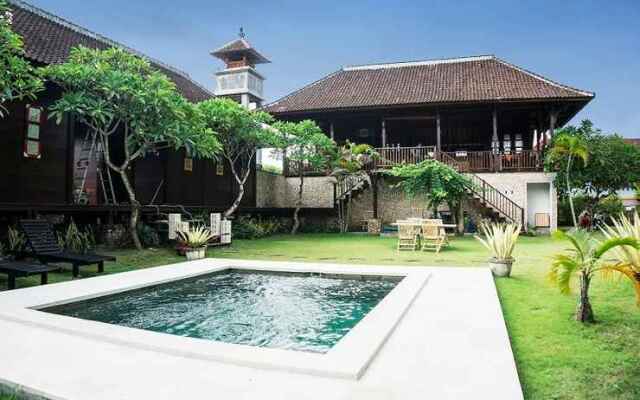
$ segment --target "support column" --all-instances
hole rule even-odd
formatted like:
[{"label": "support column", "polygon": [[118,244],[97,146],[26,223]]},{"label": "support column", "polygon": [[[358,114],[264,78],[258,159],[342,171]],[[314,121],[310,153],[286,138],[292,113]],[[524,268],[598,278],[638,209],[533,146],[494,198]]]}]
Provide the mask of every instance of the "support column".
[{"label": "support column", "polygon": [[334,124],[332,120],[330,123],[330,137],[332,140],[336,140],[335,139]]},{"label": "support column", "polygon": [[385,119],[382,119],[381,126],[381,147],[387,147],[387,142],[386,127],[386,123]]},{"label": "support column", "polygon": [[438,111],[436,115],[436,119],[437,135],[436,139],[437,139],[436,149],[439,153],[440,152],[442,148],[441,144],[441,121],[440,112]]},{"label": "support column", "polygon": [[378,182],[377,176],[375,173],[371,174],[372,196],[372,203],[373,219],[378,219],[378,186],[377,182]]},{"label": "support column", "polygon": [[[557,111],[552,109],[550,112],[549,117],[549,138],[553,137],[555,129],[557,122],[558,113]],[[547,139],[547,135],[545,135],[544,138],[544,147],[546,147],[548,138]]]},{"label": "support column", "polygon": [[500,151],[500,142],[498,134],[498,130],[497,111],[496,107],[494,107],[492,113],[492,145],[491,143],[493,153],[491,170],[496,171],[501,169],[500,162],[501,161],[499,153]]}]

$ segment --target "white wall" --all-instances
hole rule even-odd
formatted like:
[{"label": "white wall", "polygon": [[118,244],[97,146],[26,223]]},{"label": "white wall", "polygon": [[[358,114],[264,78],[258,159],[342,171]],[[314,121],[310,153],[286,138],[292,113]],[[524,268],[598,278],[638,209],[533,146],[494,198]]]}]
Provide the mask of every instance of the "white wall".
[{"label": "white wall", "polygon": [[551,190],[550,183],[527,183],[527,218],[530,225],[535,225],[535,213],[546,213],[551,215]]}]

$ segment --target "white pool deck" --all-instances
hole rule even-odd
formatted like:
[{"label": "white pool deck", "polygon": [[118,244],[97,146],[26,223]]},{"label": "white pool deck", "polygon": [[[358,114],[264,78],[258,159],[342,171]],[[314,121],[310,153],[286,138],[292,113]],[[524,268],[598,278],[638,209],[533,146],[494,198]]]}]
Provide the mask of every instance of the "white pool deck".
[{"label": "white pool deck", "polygon": [[[207,259],[198,261],[0,293],[0,383],[51,399],[85,400],[144,399],[322,399],[519,399],[523,397],[507,332],[492,276],[487,268],[472,268],[364,266],[304,263]],[[388,296],[328,353],[324,355],[210,342],[80,320],[38,312],[27,308],[75,297],[88,297],[109,288],[137,287],[152,279],[157,282],[223,267],[256,267],[263,269],[338,272],[366,274],[405,275],[404,288]]]}]

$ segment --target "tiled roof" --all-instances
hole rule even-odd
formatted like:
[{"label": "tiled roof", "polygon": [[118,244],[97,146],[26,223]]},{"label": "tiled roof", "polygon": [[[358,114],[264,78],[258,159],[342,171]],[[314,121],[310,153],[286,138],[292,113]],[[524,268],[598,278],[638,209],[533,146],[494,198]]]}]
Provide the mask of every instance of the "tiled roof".
[{"label": "tiled roof", "polygon": [[396,105],[406,105],[462,103],[501,101],[564,99],[580,99],[586,102],[593,98],[593,93],[572,88],[549,80],[492,56],[478,56],[461,58],[387,64],[380,64],[346,67],[276,101],[266,106],[266,110],[276,114],[280,113],[376,107]]},{"label": "tiled roof", "polygon": [[639,147],[640,147],[640,138],[625,138],[624,140],[626,143],[635,145]]},{"label": "tiled roof", "polygon": [[79,45],[94,48],[103,49],[111,47],[119,47],[145,58],[150,61],[152,65],[168,76],[176,85],[180,92],[188,99],[195,102],[204,100],[214,96],[208,90],[191,79],[187,74],[161,62],[150,58],[132,49],[33,6],[19,0],[9,0],[13,15],[12,29],[23,37],[26,57],[34,61],[45,64],[55,64],[65,62],[72,48]]},{"label": "tiled roof", "polygon": [[255,64],[270,63],[270,61],[256,50],[252,46],[247,40],[243,38],[239,38],[230,42],[211,52],[211,54],[219,58],[223,59],[228,55],[232,53],[243,52],[249,56]]}]

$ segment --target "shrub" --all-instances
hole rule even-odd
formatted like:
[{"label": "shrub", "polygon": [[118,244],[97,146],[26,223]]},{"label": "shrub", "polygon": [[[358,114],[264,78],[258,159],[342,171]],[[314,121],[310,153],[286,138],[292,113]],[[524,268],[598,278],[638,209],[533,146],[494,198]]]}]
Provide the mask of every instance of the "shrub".
[{"label": "shrub", "polygon": [[146,247],[156,247],[160,245],[160,238],[156,230],[150,226],[142,223],[139,223],[137,227],[138,235],[143,246]]},{"label": "shrub", "polygon": [[87,227],[86,229],[82,230],[79,229],[73,220],[72,220],[64,231],[58,234],[58,242],[61,248],[78,253],[87,253],[95,247],[95,236],[91,227]]},{"label": "shrub", "polygon": [[6,251],[11,254],[21,253],[25,248],[26,244],[26,239],[23,233],[18,229],[13,227],[9,227],[7,233],[7,242]]},{"label": "shrub", "polygon": [[246,216],[240,216],[233,222],[232,227],[233,237],[239,239],[257,239],[273,235],[274,234],[283,232],[285,228],[285,225],[275,217],[270,217],[264,218],[245,215]]}]

